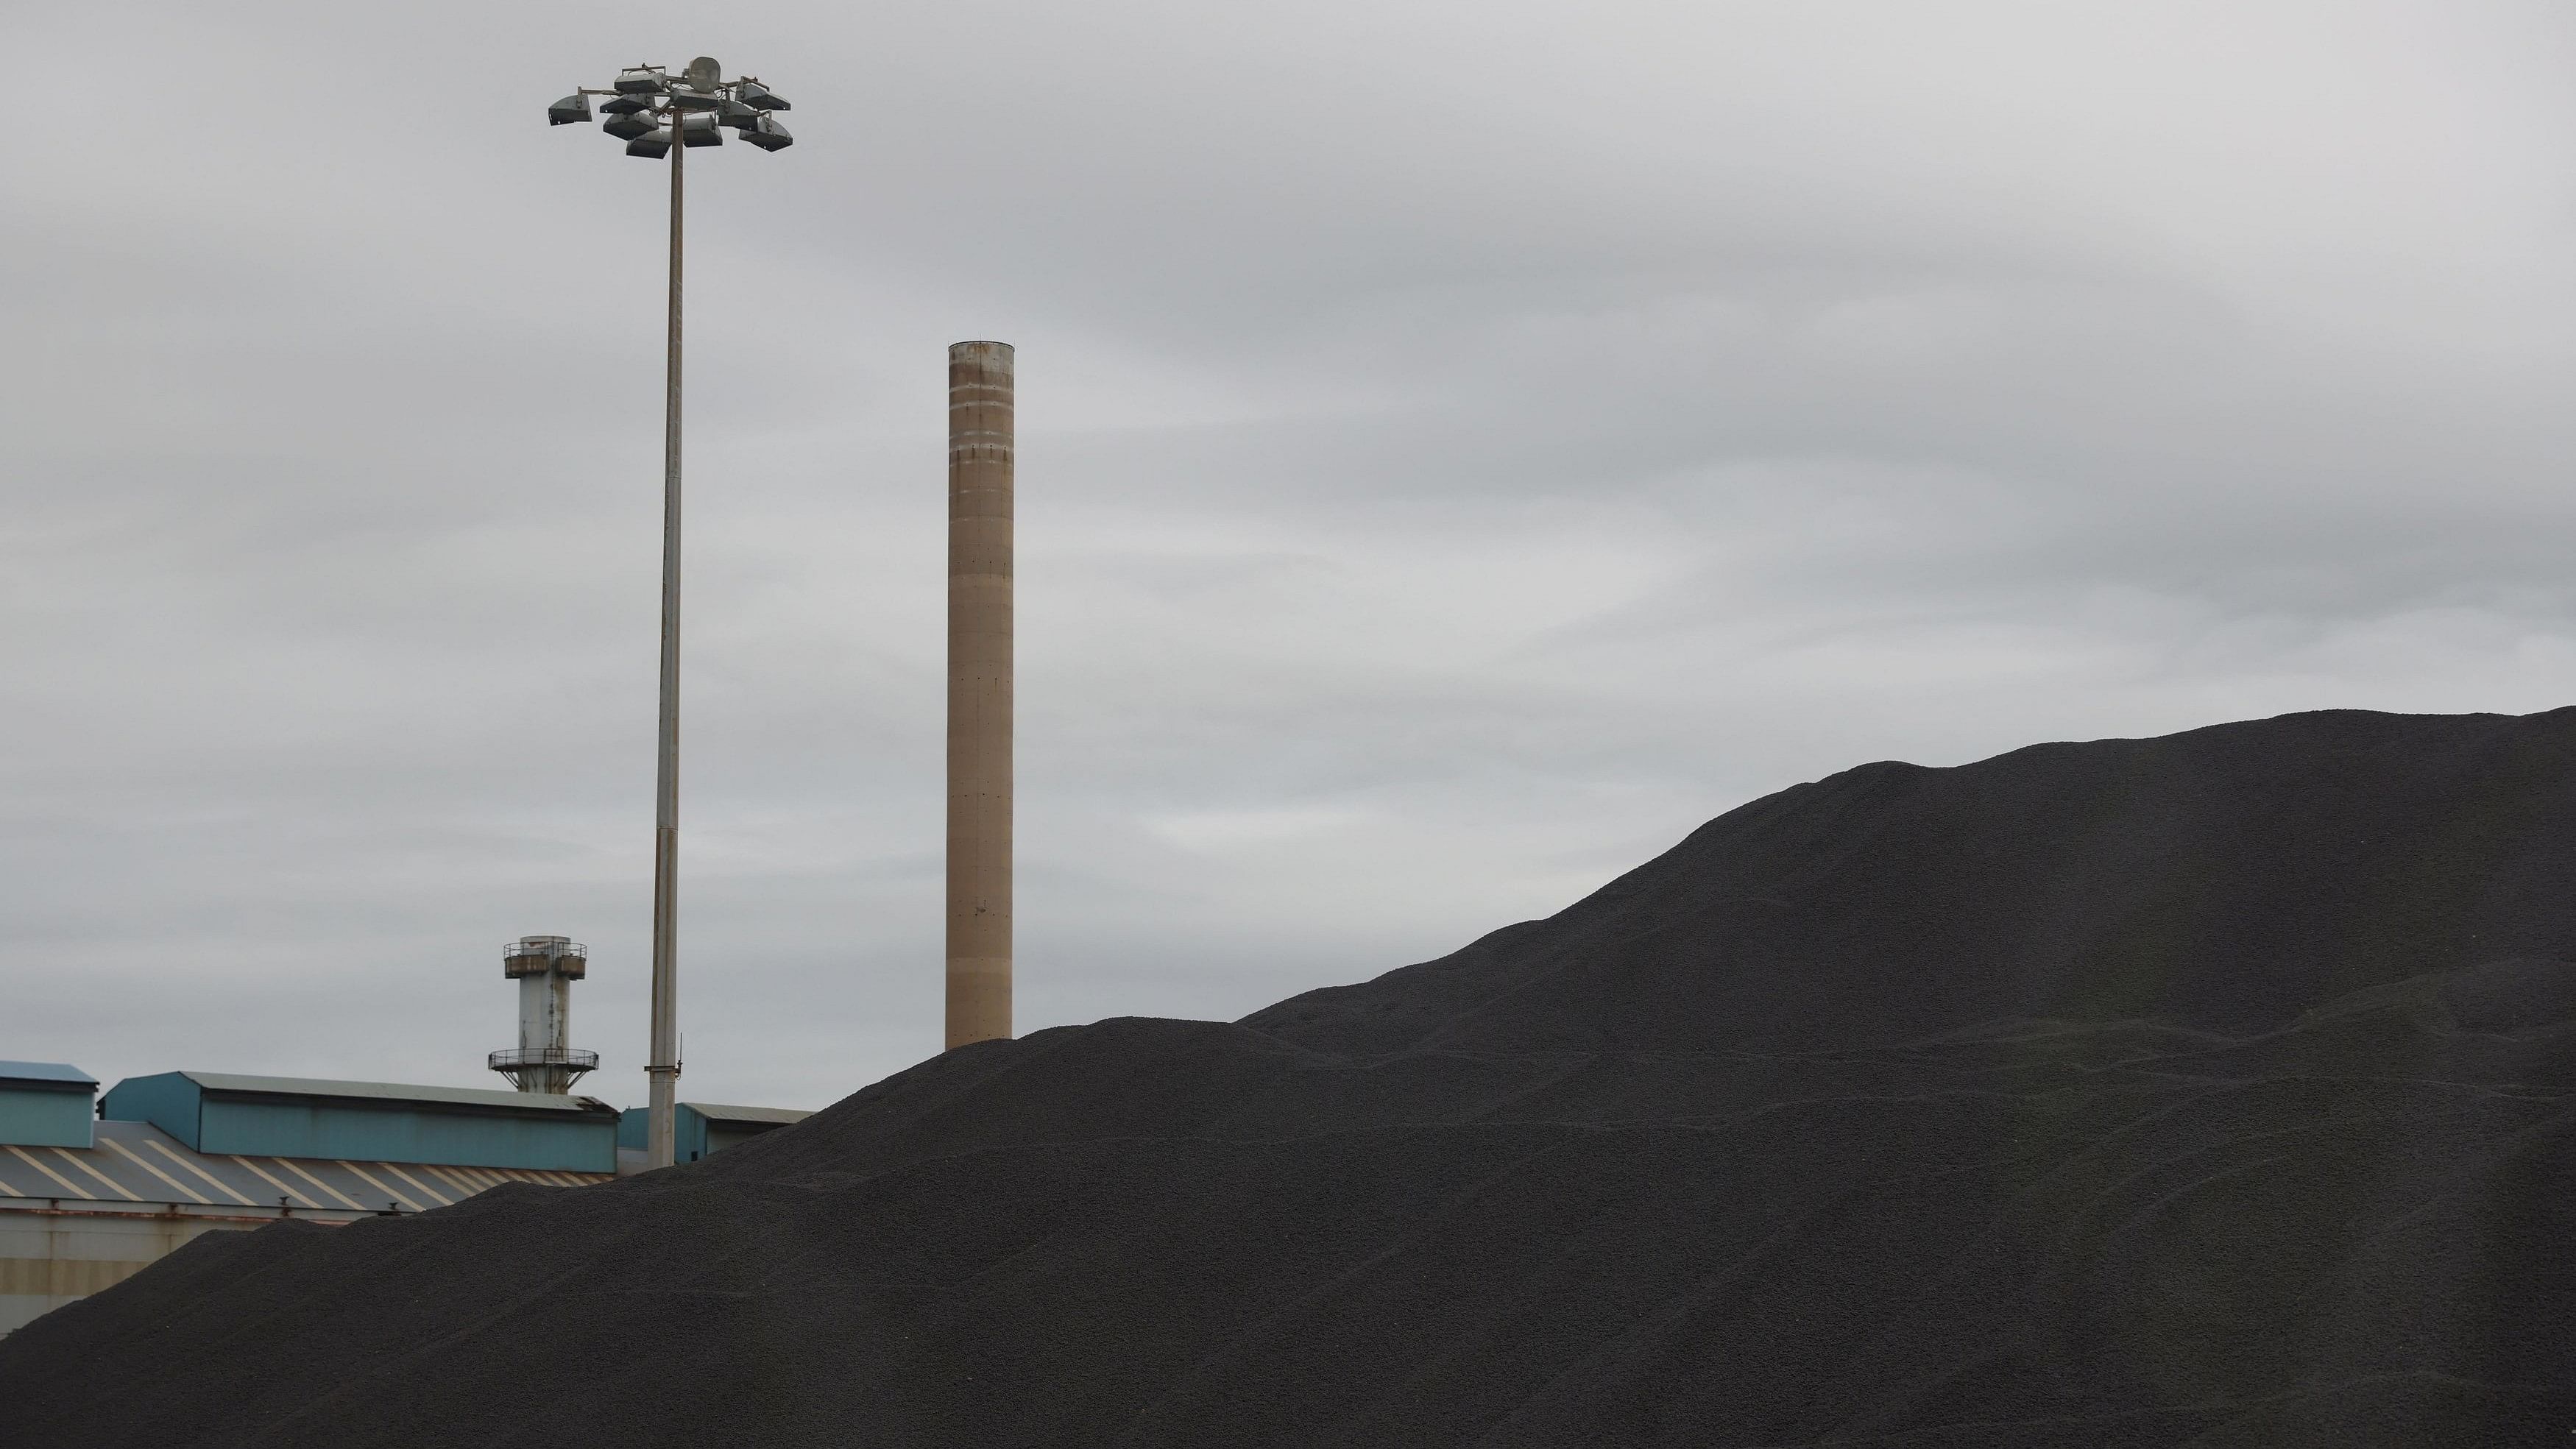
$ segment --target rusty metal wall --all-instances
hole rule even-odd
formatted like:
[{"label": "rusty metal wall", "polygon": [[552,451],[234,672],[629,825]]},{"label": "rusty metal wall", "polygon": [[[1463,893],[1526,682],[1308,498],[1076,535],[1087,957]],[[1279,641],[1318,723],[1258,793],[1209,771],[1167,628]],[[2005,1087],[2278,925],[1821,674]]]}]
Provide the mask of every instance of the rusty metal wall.
[{"label": "rusty metal wall", "polygon": [[47,1311],[114,1285],[205,1232],[259,1226],[266,1218],[193,1216],[173,1209],[160,1212],[13,1211],[0,1203],[0,1336],[13,1331]]},{"label": "rusty metal wall", "polygon": [[98,1120],[94,1146],[84,1149],[0,1143],[0,1335],[48,1310],[112,1285],[206,1231],[247,1229],[285,1218],[333,1225],[444,1208],[509,1181],[563,1188],[611,1181],[607,1174],[205,1153],[142,1121]]},{"label": "rusty metal wall", "polygon": [[987,340],[953,344],[949,354],[949,654],[946,971],[946,1047],[1012,1035],[1013,547],[1015,480],[1015,360],[1012,346]]}]

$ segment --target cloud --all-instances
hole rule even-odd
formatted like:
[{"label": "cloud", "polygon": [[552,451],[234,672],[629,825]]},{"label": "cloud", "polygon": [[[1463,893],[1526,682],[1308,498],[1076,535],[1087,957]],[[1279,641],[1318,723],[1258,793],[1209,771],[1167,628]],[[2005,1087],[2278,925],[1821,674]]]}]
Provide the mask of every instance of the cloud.
[{"label": "cloud", "polygon": [[664,175],[537,111],[633,58],[713,52],[794,98],[795,149],[692,155],[683,959],[691,1093],[816,1105],[935,1049],[939,992],[943,346],[969,336],[1016,342],[1022,371],[1019,989],[1024,1029],[1126,1011],[1231,1016],[1303,987],[1363,977],[1565,903],[1741,800],[1870,758],[1956,763],[2044,738],[2143,734],[2304,707],[2538,710],[2576,686],[2564,553],[2576,310],[2574,22],[2550,4],[1778,5],[933,5],[707,11],[667,4],[93,6],[10,19],[24,106],[69,120],[5,155],[0,480],[1,1054],[75,1060],[108,1077],[180,1066],[471,1083],[512,1025],[494,950],[522,931],[567,932],[595,948],[574,1021],[612,1099],[639,1099],[651,803]]}]

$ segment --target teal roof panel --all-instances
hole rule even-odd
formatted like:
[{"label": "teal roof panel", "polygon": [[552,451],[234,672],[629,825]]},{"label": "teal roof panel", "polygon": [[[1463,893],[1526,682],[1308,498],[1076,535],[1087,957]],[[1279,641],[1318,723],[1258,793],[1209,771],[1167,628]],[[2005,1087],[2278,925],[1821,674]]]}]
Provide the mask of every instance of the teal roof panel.
[{"label": "teal roof panel", "polygon": [[692,1102],[681,1103],[712,1122],[729,1123],[752,1123],[775,1126],[796,1124],[813,1115],[809,1110],[785,1109]]},{"label": "teal roof panel", "polygon": [[38,1084],[68,1088],[88,1087],[94,1089],[98,1084],[95,1079],[71,1064],[0,1060],[0,1082],[19,1084]]},{"label": "teal roof panel", "polygon": [[605,1104],[586,1096],[532,1094],[503,1089],[462,1088],[325,1079],[258,1076],[185,1070],[179,1074],[207,1091],[282,1096],[324,1097],[401,1103],[408,1102],[578,1113],[612,1111]]}]

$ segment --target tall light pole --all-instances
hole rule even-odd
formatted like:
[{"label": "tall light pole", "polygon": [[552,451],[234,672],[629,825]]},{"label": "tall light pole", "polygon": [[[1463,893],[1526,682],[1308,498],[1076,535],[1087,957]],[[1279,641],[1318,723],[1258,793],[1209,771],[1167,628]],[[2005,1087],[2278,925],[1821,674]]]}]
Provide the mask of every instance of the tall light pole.
[{"label": "tall light pole", "polygon": [[760,149],[773,152],[793,142],[772,112],[791,108],[755,78],[724,79],[718,61],[700,56],[676,76],[659,66],[640,64],[620,72],[610,88],[582,88],[549,107],[550,125],[589,123],[591,96],[604,96],[602,130],[626,142],[626,155],[648,159],[669,158],[670,198],[666,354],[664,501],[651,1014],[647,1166],[667,1167],[675,1161],[674,1108],[681,1065],[676,1017],[676,909],[681,546],[683,185],[685,150],[723,143],[725,127]]}]

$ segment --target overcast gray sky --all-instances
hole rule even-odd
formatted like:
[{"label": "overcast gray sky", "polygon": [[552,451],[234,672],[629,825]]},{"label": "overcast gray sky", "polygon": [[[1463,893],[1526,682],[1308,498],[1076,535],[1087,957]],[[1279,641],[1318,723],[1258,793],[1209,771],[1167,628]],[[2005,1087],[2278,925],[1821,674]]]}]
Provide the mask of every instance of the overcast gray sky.
[{"label": "overcast gray sky", "polygon": [[480,1065],[515,1029],[497,948],[524,931],[591,943],[574,1036],[607,1062],[588,1090],[641,1101],[650,862],[664,173],[542,108],[627,63],[711,54],[793,98],[794,149],[693,157],[683,969],[689,1098],[820,1106],[939,1045],[944,346],[978,336],[1017,344],[1022,384],[1019,1017],[1022,1030],[1128,1012],[1229,1018],[1306,987],[1363,978],[1565,904],[1743,800],[1874,758],[1952,765],[2044,739],[2150,734],[2309,707],[2526,712],[2576,701],[2576,495],[2576,9],[2548,0],[1925,3],[797,3],[93,4],[8,7],[16,139],[0,152],[5,478],[0,478],[0,1055],[76,1061],[106,1079],[179,1067],[501,1086]]}]

